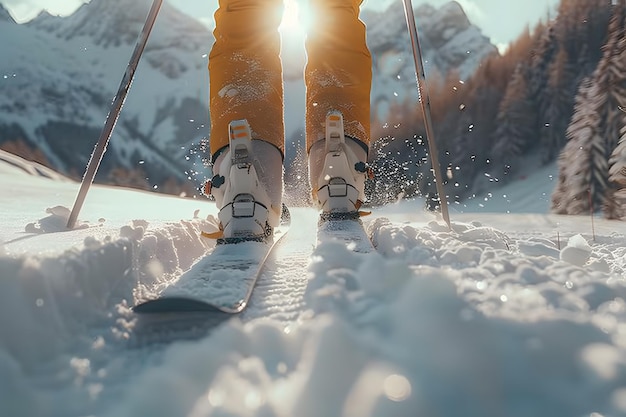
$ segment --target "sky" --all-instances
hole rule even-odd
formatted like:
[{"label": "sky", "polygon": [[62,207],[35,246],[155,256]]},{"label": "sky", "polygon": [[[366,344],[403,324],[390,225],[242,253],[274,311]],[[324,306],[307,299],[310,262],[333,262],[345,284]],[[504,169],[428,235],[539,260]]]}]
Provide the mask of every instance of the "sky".
[{"label": "sky", "polygon": [[[494,45],[501,47],[516,39],[526,26],[532,27],[540,20],[545,20],[548,15],[554,16],[554,11],[559,0],[534,0],[530,2],[526,0],[457,0],[463,7],[472,22],[480,27],[485,35],[489,37]],[[85,1],[81,0],[0,0],[18,22],[28,21],[38,14],[41,10],[46,9],[53,15],[69,15]],[[218,0],[168,0],[174,5],[180,9],[196,17],[210,25]],[[367,9],[382,10],[389,6],[392,2],[402,0],[364,0],[363,7]],[[424,3],[429,3],[435,6],[441,6],[450,0],[411,0],[414,6]]]}]

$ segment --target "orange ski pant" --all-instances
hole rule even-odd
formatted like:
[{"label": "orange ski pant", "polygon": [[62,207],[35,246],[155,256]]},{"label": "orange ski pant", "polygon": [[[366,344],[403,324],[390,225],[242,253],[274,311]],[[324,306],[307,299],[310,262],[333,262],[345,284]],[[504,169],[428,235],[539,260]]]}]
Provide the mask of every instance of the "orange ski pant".
[{"label": "orange ski pant", "polygon": [[[278,27],[281,21],[283,8],[282,0],[221,0],[215,15],[216,25],[214,33],[216,39],[209,56],[211,137],[210,148],[212,156],[228,145],[228,125],[231,120],[247,119],[251,126],[253,138],[270,142],[284,153],[284,122],[282,66],[280,59],[280,38]],[[359,19],[359,9],[363,0],[309,0],[312,17],[306,40],[307,62],[305,70],[306,100],[306,139],[308,152],[315,141],[323,139],[326,114],[331,110],[340,110],[343,114],[346,134],[368,145],[370,138],[370,94],[372,77],[371,56],[366,44],[365,26]]]}]

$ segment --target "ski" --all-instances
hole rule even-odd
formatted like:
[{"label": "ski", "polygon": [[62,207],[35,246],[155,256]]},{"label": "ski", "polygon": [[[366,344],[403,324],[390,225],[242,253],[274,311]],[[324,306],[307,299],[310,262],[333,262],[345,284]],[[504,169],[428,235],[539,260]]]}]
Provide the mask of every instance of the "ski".
[{"label": "ski", "polygon": [[344,243],[350,250],[360,253],[366,253],[373,252],[375,248],[364,227],[363,223],[356,212],[354,217],[345,217],[341,218],[337,217],[329,217],[322,214],[319,219],[317,231],[317,243],[319,244],[328,241],[336,241]]},{"label": "ski", "polygon": [[283,204],[280,223],[276,228],[270,228],[271,199],[259,181],[252,151],[252,131],[247,120],[232,120],[229,125],[229,151],[224,156],[225,167],[222,172],[218,169],[204,194],[211,195],[221,202],[219,214],[220,231],[202,235],[217,240],[217,244],[212,253],[198,262],[172,285],[168,286],[158,298],[141,303],[133,308],[134,312],[140,314],[162,313],[219,312],[230,314],[240,313],[247,307],[257,281],[272,251],[285,235],[289,227],[290,217],[288,210]]},{"label": "ski", "polygon": [[230,314],[236,314],[242,312],[248,305],[255,286],[274,249],[277,247],[289,230],[289,222],[284,222],[274,230],[272,238],[268,241],[243,241],[236,243],[219,243],[211,253],[197,262],[174,283],[167,287],[158,298],[143,302],[133,307],[133,311],[138,314],[192,313],[197,312],[216,312]]}]

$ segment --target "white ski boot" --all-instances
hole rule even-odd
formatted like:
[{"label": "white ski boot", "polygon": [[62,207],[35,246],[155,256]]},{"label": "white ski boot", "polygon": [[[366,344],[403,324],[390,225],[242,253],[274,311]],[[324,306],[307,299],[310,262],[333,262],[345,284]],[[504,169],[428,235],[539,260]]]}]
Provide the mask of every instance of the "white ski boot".
[{"label": "white ski boot", "polygon": [[319,141],[311,148],[309,160],[309,167],[314,199],[317,203],[323,220],[344,219],[356,219],[365,214],[359,210],[365,198],[365,180],[371,172],[366,163],[367,157],[367,151],[354,140],[345,138],[342,113],[336,111],[330,111],[326,118],[325,133],[325,141]]},{"label": "white ski boot", "polygon": [[219,210],[220,232],[204,236],[218,238],[218,243],[233,243],[252,240],[263,241],[273,236],[273,228],[279,225],[281,213],[281,204],[283,184],[282,156],[279,150],[269,143],[261,140],[252,140],[250,127],[247,120],[236,120],[229,124],[230,135],[229,148],[218,157],[214,165],[214,176],[209,183],[208,192],[215,197]]}]

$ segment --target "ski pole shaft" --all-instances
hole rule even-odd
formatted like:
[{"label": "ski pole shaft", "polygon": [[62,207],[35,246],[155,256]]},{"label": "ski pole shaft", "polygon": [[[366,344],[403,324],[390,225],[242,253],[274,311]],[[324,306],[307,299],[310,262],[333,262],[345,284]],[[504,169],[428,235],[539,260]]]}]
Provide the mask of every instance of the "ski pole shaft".
[{"label": "ski pole shaft", "polygon": [[86,168],[78,194],[68,220],[67,226],[68,230],[74,228],[78,216],[90,187],[94,179],[104,154],[133,80],[138,65],[148,39],[162,4],[163,0],[154,0],[143,28],[138,39],[133,53],[113,102],[102,131]]},{"label": "ski pole shaft", "polygon": [[417,85],[421,107],[423,114],[431,162],[433,169],[437,190],[439,197],[442,216],[449,228],[451,226],[449,215],[447,198],[445,193],[435,138],[431,113],[430,99],[427,87],[421,48],[411,0],[403,0],[406,20],[411,40],[416,71]]}]

